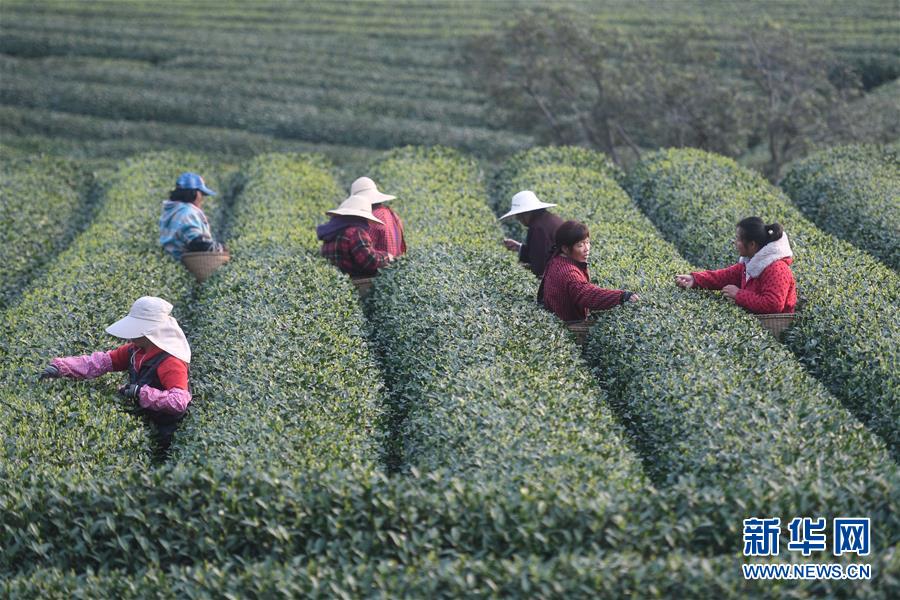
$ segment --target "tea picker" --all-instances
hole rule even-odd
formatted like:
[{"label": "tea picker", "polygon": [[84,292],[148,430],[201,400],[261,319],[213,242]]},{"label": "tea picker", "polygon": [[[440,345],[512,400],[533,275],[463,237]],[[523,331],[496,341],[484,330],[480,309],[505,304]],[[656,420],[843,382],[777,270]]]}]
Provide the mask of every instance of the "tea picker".
[{"label": "tea picker", "polygon": [[146,417],[155,425],[159,448],[163,453],[167,451],[178,424],[185,416],[191,397],[188,379],[191,351],[185,336],[175,318],[171,316],[172,304],[158,297],[144,296],[134,302],[128,315],[106,328],[106,332],[129,342],[109,351],[97,351],[89,355],[54,358],[40,373],[39,379],[56,378],[91,379],[112,371],[128,371],[128,382],[119,389],[119,394],[133,403],[137,413]]},{"label": "tea picker", "polygon": [[537,300],[548,310],[554,313],[563,321],[584,321],[592,311],[608,310],[625,303],[639,301],[639,296],[631,291],[608,289],[590,283],[588,271],[588,262],[590,254],[590,235],[587,226],[580,222],[572,220],[563,223],[556,231],[553,253],[547,264],[538,292]]},{"label": "tea picker", "polygon": [[207,187],[202,177],[195,173],[185,172],[178,177],[175,188],[170,194],[169,199],[163,202],[159,225],[160,230],[159,241],[165,251],[176,260],[180,260],[195,276],[200,283],[220,266],[229,260],[229,256],[223,245],[213,239],[207,218],[201,207],[206,196],[216,196],[215,192]]},{"label": "tea picker", "polygon": [[369,231],[369,222],[382,223],[379,219],[373,215],[370,201],[362,196],[351,195],[336,208],[325,212],[332,217],[329,221],[316,227],[317,237],[323,242],[320,253],[343,272],[351,276],[361,295],[365,295],[371,285],[371,278],[396,258],[388,252],[375,249]]},{"label": "tea picker", "polygon": [[382,193],[372,179],[368,177],[360,177],[353,182],[350,189],[350,196],[361,196],[370,202],[373,216],[381,222],[369,221],[368,230],[374,250],[385,252],[393,256],[400,256],[406,253],[407,247],[404,235],[404,226],[398,215],[387,203],[396,199],[396,196]]},{"label": "tea picker", "polygon": [[740,257],[738,263],[722,269],[696,272],[675,276],[675,284],[682,288],[698,288],[721,291],[732,302],[757,316],[763,326],[777,337],[792,323],[797,302],[796,284],[791,268],[793,253],[787,234],[779,223],[765,224],[760,217],[747,217],[737,224],[734,245]]},{"label": "tea picker", "polygon": [[513,217],[529,230],[524,243],[508,238],[503,240],[504,247],[512,251],[516,251],[520,262],[527,265],[538,278],[542,276],[547,262],[550,257],[556,231],[563,222],[561,218],[546,209],[557,205],[543,202],[531,191],[525,190],[519,192],[512,197],[511,209],[499,218],[500,221]]}]

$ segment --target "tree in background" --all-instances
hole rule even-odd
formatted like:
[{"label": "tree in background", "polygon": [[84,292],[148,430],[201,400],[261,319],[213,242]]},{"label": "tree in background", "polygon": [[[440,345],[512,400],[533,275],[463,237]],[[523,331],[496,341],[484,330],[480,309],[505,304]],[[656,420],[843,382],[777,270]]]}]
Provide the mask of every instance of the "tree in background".
[{"label": "tree in background", "polygon": [[610,57],[640,56],[644,48],[624,36],[596,36],[586,22],[567,11],[540,11],[527,14],[502,31],[477,38],[467,47],[466,58],[475,81],[487,94],[501,119],[516,128],[532,132],[542,141],[563,144],[585,144],[601,149],[619,163],[617,146],[626,145],[639,152],[626,127],[629,117],[634,111],[634,103],[640,99],[640,72],[637,60],[617,61]]},{"label": "tree in background", "polygon": [[[811,48],[792,33],[776,25],[766,24],[742,31],[681,30],[649,40],[598,28],[589,16],[566,10],[530,11],[500,30],[474,39],[468,44],[463,58],[476,86],[486,93],[495,117],[512,128],[533,133],[541,143],[586,145],[605,151],[617,164],[624,164],[623,147],[639,157],[642,148],[691,146],[735,157],[762,143],[769,156],[762,170],[775,181],[784,165],[816,145],[858,139],[866,129],[859,126],[859,119],[848,118],[848,102],[861,94],[859,75],[821,49]],[[709,41],[724,35],[747,43],[723,56]]]},{"label": "tree in background", "polygon": [[742,75],[754,86],[759,99],[756,110],[756,118],[769,153],[769,160],[764,170],[769,179],[775,180],[786,163],[805,153],[811,144],[824,142],[833,137],[853,137],[852,124],[846,118],[849,101],[862,93],[858,76],[850,69],[833,58],[823,49],[811,48],[789,31],[776,24],[769,23],[745,32],[746,48],[739,56]]}]

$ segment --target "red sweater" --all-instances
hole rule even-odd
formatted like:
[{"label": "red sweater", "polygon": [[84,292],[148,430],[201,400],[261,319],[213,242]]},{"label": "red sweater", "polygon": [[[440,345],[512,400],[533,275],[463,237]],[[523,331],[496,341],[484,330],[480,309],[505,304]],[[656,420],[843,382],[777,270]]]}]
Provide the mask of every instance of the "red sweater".
[{"label": "red sweater", "polygon": [[[188,389],[188,372],[186,363],[173,356],[169,356],[158,365],[157,372],[160,382],[168,391],[173,388]],[[129,350],[134,344],[128,343],[108,352],[112,363],[112,371],[127,371],[129,366]],[[146,352],[138,348],[134,356],[136,370],[139,370],[144,361],[162,352],[158,347]]]},{"label": "red sweater", "polygon": [[547,263],[538,293],[538,301],[543,303],[544,307],[554,313],[563,321],[585,320],[591,310],[606,310],[614,307],[622,302],[625,292],[621,290],[605,289],[590,283],[586,264],[577,262],[565,255],[555,255]]},{"label": "red sweater", "polygon": [[727,285],[737,285],[740,289],[735,299],[736,304],[755,314],[793,313],[797,302],[795,281],[791,268],[792,258],[786,257],[775,261],[765,268],[758,278],[747,279],[745,263],[739,263],[723,269],[691,273],[698,288],[720,290]]},{"label": "red sweater", "polygon": [[369,222],[369,231],[372,241],[372,245],[375,250],[389,253],[396,257],[406,253],[407,249],[404,234],[403,224],[398,215],[389,207],[384,204],[379,204],[372,208],[373,215],[384,223]]}]

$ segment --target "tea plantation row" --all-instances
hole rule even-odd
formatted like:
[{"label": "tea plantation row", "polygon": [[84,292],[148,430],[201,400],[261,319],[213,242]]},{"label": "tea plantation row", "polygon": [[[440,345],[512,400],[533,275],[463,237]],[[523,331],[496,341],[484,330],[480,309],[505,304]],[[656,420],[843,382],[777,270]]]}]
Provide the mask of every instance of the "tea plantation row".
[{"label": "tea plantation row", "polygon": [[822,229],[867,251],[895,270],[900,270],[900,156],[897,149],[853,145],[834,148],[820,152],[801,161],[793,166],[780,184],[805,215]]},{"label": "tea plantation row", "polygon": [[3,163],[0,169],[0,312],[16,301],[21,292],[47,262],[63,249],[86,223],[92,207],[91,176],[72,161],[38,156]]},{"label": "tea plantation row", "polygon": [[883,439],[896,459],[900,455],[900,275],[853,246],[826,233],[804,218],[783,194],[758,175],[725,158],[694,150],[667,150],[645,158],[629,175],[626,189],[658,228],[688,259],[704,268],[719,268],[734,263],[734,224],[746,216],[761,215],[768,222],[782,222],[796,252],[793,268],[798,284],[798,295],[806,301],[799,320],[786,334],[786,342],[804,365]]},{"label": "tea plantation row", "polygon": [[342,196],[331,174],[316,161],[289,155],[262,155],[241,170],[242,190],[236,201],[229,242],[232,260],[203,286],[196,301],[194,328],[196,358],[192,365],[196,394],[192,412],[176,439],[176,458],[189,464],[223,464],[235,469],[247,463],[302,471],[376,463],[381,444],[377,436],[381,380],[369,353],[363,330],[363,319],[355,291],[348,279],[324,261],[311,255],[318,249],[313,226]]}]

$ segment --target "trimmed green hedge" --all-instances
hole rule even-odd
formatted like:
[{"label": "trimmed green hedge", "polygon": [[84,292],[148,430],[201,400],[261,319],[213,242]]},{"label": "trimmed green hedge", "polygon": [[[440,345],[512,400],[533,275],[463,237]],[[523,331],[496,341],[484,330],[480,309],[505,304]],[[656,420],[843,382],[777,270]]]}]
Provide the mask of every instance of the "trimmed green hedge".
[{"label": "trimmed green hedge", "polygon": [[372,338],[379,351],[395,410],[404,416],[398,430],[406,463],[425,472],[444,467],[452,472],[474,471],[470,477],[517,481],[538,480],[547,485],[570,488],[572,494],[607,492],[616,495],[645,486],[641,465],[623,441],[622,432],[605,406],[604,395],[591,379],[564,329],[531,301],[533,277],[492,253],[429,248],[411,253],[402,266],[380,275],[371,297]]},{"label": "trimmed green hedge", "polygon": [[370,169],[370,175],[383,192],[397,196],[390,204],[404,222],[406,239],[410,248],[433,244],[447,246],[461,244],[467,247],[497,245],[500,235],[489,209],[485,206],[483,176],[475,160],[448,148],[405,147],[388,152]]},{"label": "trimmed green hedge", "polygon": [[26,577],[17,577],[0,584],[0,591],[11,597],[70,597],[77,594],[89,597],[143,598],[226,597],[261,597],[348,598],[362,597],[473,598],[518,597],[558,598],[585,597],[696,598],[800,598],[828,596],[833,598],[890,597],[897,594],[900,554],[893,552],[888,559],[879,558],[873,566],[873,581],[748,581],[743,578],[740,557],[703,558],[679,554],[648,558],[631,553],[565,553],[550,559],[527,555],[504,558],[463,555],[418,557],[409,563],[392,560],[361,562],[351,565],[338,565],[325,561],[294,559],[282,562],[266,561],[243,565],[232,563],[176,567],[167,570],[151,569],[137,576],[117,571],[78,575],[56,569],[43,570]]},{"label": "trimmed green hedge", "polygon": [[651,224],[613,180],[593,170],[568,166],[562,156],[559,166],[546,165],[525,170],[511,178],[508,184],[532,189],[558,204],[557,214],[586,221],[592,232],[592,274],[598,284],[608,287],[625,287],[641,293],[641,303],[599,313],[584,356],[595,368],[621,421],[628,427],[643,456],[648,473],[660,484],[677,485],[674,494],[698,485],[717,488],[730,499],[708,517],[723,528],[749,514],[769,514],[793,505],[798,514],[877,514],[889,544],[900,541],[900,521],[895,514],[900,496],[900,475],[880,440],[859,424],[822,386],[805,372],[792,355],[754,322],[754,318],[733,305],[725,305],[704,294],[693,294],[674,288],[672,275],[691,270],[672,245],[662,239]]},{"label": "trimmed green hedge", "polygon": [[367,349],[362,313],[350,280],[322,259],[311,255],[317,245],[313,226],[341,197],[341,192],[321,160],[289,155],[261,155],[242,170],[242,191],[235,203],[229,246],[233,259],[204,284],[196,304],[193,375],[196,398],[190,415],[175,440],[176,458],[196,465],[219,460],[234,466],[244,463],[298,469],[346,466],[355,462],[377,462],[379,445],[375,427],[379,417],[381,378]]},{"label": "trimmed green hedge", "polygon": [[[2,364],[0,368],[0,425],[5,435],[0,473],[10,477],[22,472],[50,470],[67,472],[73,477],[146,467],[149,457],[148,430],[136,418],[120,410],[121,402],[114,393],[122,381],[122,374],[81,382],[66,380],[36,381],[37,374],[54,356],[82,354],[115,347],[122,342],[107,335],[104,328],[127,313],[133,301],[143,295],[160,295],[174,304],[173,315],[185,321],[194,280],[180,264],[166,257],[158,244],[158,223],[160,204],[180,171],[202,164],[197,156],[167,153],[146,155],[126,162],[118,171],[99,182],[104,192],[103,209],[88,228],[55,261],[45,276],[34,284],[17,305],[3,315]],[[212,186],[221,188],[221,182],[211,169],[201,169]],[[191,329],[185,326],[189,340],[193,339]]]},{"label": "trimmed green hedge", "polygon": [[733,160],[696,150],[667,150],[647,156],[628,177],[628,191],[659,229],[688,259],[704,268],[721,268],[736,261],[732,244],[735,225],[740,219],[754,214],[783,224],[795,250],[794,270],[800,297],[807,301],[800,320],[785,334],[785,342],[810,372],[827,385],[859,418],[884,438],[895,459],[900,457],[900,277],[873,257],[822,231],[805,219],[783,194],[758,175],[736,164]]},{"label": "trimmed green hedge", "polygon": [[395,440],[405,463],[425,471],[444,467],[454,472],[475,469],[480,477],[543,478],[587,489],[638,489],[644,485],[642,469],[621,439],[621,432],[601,403],[603,394],[590,380],[570,340],[548,314],[529,301],[534,292],[534,279],[523,270],[516,268],[498,248],[499,229],[484,202],[485,192],[477,165],[453,151],[442,149],[403,149],[390,154],[373,168],[373,175],[382,189],[398,196],[395,207],[407,224],[414,250],[395,267],[378,276],[368,303],[372,338],[379,351],[392,402]]},{"label": "trimmed green hedge", "polygon": [[23,289],[55,255],[65,248],[78,231],[86,225],[92,215],[92,199],[90,195],[91,175],[73,161],[43,156],[37,156],[4,162],[0,168],[0,310],[4,310],[17,299]]},{"label": "trimmed green hedge", "polygon": [[874,255],[894,270],[900,270],[900,155],[897,151],[872,145],[851,145],[834,148],[817,153],[793,165],[780,184],[804,214],[822,229],[850,242]]}]

